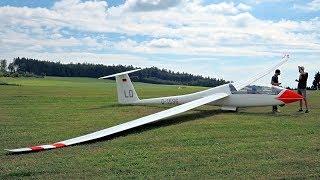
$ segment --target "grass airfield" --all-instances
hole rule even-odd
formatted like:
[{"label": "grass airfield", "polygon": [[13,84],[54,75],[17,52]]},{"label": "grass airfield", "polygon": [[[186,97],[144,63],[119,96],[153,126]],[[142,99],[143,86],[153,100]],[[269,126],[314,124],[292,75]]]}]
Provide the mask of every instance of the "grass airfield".
[{"label": "grass airfield", "polygon": [[[251,108],[242,109],[237,113],[230,113],[222,112],[216,107],[204,106],[177,116],[125,132],[112,137],[89,143],[59,149],[26,154],[11,155],[6,153],[3,149],[25,147],[56,142],[92,132],[125,122],[169,108],[171,106],[125,106],[117,104],[116,86],[114,81],[107,81],[88,78],[73,78],[48,77],[44,78],[0,78],[1,81],[22,86],[1,85],[0,91],[0,179],[15,178],[88,178],[92,177],[101,178],[171,178],[175,177],[190,178],[200,177],[205,178],[213,177],[224,178],[320,178],[320,91],[308,91],[312,111],[308,114],[296,112],[298,108],[298,102],[279,109],[283,112],[275,115],[271,113],[271,107]],[[135,83],[136,90],[140,98],[184,94],[206,89],[202,87],[194,87],[178,88],[179,86],[156,85],[140,83]]]}]

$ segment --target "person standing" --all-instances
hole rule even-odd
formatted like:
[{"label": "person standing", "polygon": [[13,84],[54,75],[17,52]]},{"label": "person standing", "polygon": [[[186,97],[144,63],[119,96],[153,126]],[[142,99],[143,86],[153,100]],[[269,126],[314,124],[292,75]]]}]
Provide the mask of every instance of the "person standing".
[{"label": "person standing", "polygon": [[[282,83],[279,83],[278,77],[281,73],[279,69],[278,69],[274,71],[276,72],[275,73],[273,77],[272,75],[271,84],[271,85],[276,86],[278,86]],[[281,111],[279,111],[277,106],[273,106],[272,108],[272,112],[274,113],[279,112]]]},{"label": "person standing", "polygon": [[[308,74],[309,73],[305,72],[305,68],[302,66],[298,66],[299,73],[300,73],[298,81],[296,78],[296,82],[298,82],[298,88],[297,90],[298,94],[302,95],[303,97],[303,101],[304,99],[306,109],[305,113],[307,113],[309,112],[308,107],[308,105],[306,93],[307,84]],[[300,100],[300,107],[299,112],[302,112],[303,110],[302,108],[303,104],[302,100]]]}]

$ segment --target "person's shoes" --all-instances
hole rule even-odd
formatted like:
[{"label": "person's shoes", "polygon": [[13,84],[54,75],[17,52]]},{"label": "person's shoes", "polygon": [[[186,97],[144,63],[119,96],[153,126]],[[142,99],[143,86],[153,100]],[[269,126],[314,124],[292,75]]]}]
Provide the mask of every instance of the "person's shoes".
[{"label": "person's shoes", "polygon": [[278,110],[274,110],[271,112],[276,113],[280,113],[282,111]]},{"label": "person's shoes", "polygon": [[309,112],[308,108],[305,112],[305,113],[309,113]]},{"label": "person's shoes", "polygon": [[304,109],[299,109],[298,112],[302,112],[303,110]]}]

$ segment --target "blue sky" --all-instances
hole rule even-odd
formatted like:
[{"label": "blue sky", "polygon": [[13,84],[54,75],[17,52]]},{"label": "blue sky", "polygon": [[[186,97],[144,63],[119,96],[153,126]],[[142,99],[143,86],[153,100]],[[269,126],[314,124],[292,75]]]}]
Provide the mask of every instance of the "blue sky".
[{"label": "blue sky", "polygon": [[[0,5],[0,58],[12,59],[14,57],[20,56],[63,62],[87,62],[103,64],[124,64],[142,67],[156,66],[162,68],[220,78],[235,81],[241,81],[269,66],[279,61],[284,53],[290,53],[291,61],[282,67],[282,80],[284,86],[296,86],[294,80],[297,76],[297,65],[304,65],[311,76],[309,80],[309,86],[315,72],[320,70],[320,0],[311,0],[307,1],[297,0],[239,0],[229,1],[207,0],[113,0],[101,1],[67,0],[52,1],[42,0],[1,0]],[[258,84],[270,83],[270,76],[261,80]]]}]

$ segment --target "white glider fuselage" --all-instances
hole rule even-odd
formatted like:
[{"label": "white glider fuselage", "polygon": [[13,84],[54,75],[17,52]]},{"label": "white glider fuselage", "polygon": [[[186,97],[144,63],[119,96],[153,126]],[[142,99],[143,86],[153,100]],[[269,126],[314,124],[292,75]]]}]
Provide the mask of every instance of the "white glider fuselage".
[{"label": "white glider fuselage", "polygon": [[[261,106],[265,106],[280,105],[286,103],[279,99],[279,95],[275,94],[268,93],[270,94],[248,93],[240,93],[231,91],[232,84],[226,84],[221,86],[216,87],[206,90],[194,93],[183,95],[163,97],[147,99],[143,99],[129,104],[141,104],[145,105],[150,104],[183,104],[201,98],[217,93],[224,93],[229,94],[229,96],[217,101],[208,104],[211,105],[226,107],[246,107]],[[283,93],[288,90],[277,87],[272,87],[272,89],[277,89],[279,93],[283,94]]]},{"label": "white glider fuselage", "polygon": [[[168,104],[177,105],[186,103],[202,98],[218,93],[224,93],[229,95],[226,97],[210,103],[207,103],[210,105],[221,106],[223,110],[235,110],[239,107],[267,106],[279,105],[294,102],[301,99],[301,96],[294,92],[280,87],[274,86],[270,87],[264,86],[240,86],[241,88],[231,83],[215,87],[202,91],[189,94],[174,96],[162,97],[146,99],[142,99],[140,100],[135,90],[130,78],[128,74],[140,70],[134,70],[125,72],[103,77],[101,79],[116,77],[118,101],[121,104],[143,105],[154,104]],[[238,89],[237,91],[236,86]]]}]

